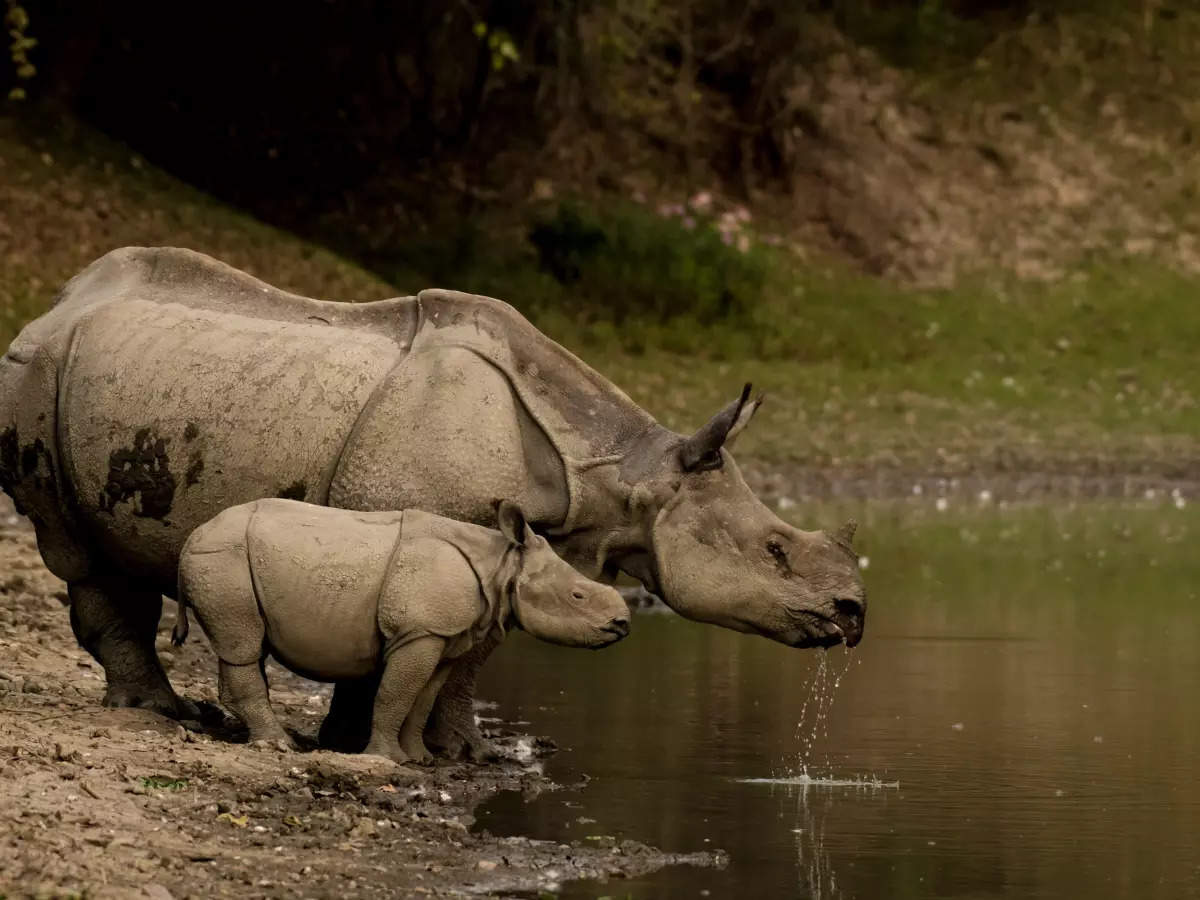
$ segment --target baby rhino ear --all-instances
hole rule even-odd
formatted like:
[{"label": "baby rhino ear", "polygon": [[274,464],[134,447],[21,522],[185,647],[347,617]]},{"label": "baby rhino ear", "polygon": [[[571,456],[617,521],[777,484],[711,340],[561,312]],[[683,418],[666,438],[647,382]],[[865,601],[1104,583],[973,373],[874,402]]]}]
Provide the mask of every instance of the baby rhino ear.
[{"label": "baby rhino ear", "polygon": [[525,547],[529,529],[524,515],[519,506],[512,502],[505,500],[500,502],[497,511],[497,516],[499,529],[506,539],[513,545],[520,547]]}]

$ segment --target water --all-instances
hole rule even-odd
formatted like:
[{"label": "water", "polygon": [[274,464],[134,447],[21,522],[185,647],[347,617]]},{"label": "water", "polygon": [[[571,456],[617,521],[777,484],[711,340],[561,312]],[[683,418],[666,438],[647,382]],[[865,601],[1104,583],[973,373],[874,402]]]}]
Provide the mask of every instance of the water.
[{"label": "water", "polygon": [[[1200,532],[1196,507],[1145,506],[954,511],[902,506],[858,508],[871,602],[866,638],[856,650],[799,651],[666,615],[638,615],[631,639],[598,654],[548,647],[520,635],[488,665],[483,691],[507,720],[524,720],[565,748],[548,762],[547,774],[566,785],[588,774],[587,787],[532,798],[502,794],[480,810],[478,828],[559,840],[614,834],[681,851],[721,847],[731,855],[723,872],[676,867],[636,881],[567,885],[569,897],[1070,898],[1175,898],[1200,896]],[[839,509],[806,521],[838,521]]]}]

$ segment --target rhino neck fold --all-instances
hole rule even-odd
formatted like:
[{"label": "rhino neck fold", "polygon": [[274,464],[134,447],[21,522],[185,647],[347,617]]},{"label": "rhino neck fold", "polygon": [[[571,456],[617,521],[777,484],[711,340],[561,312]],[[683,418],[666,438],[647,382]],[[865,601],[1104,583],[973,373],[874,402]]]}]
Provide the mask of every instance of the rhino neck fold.
[{"label": "rhino neck fold", "polygon": [[568,513],[562,524],[544,530],[557,553],[588,578],[604,580],[614,575],[623,556],[652,552],[651,532],[656,510],[646,506],[644,493],[620,477],[626,454],[581,460],[564,457],[569,497]]}]

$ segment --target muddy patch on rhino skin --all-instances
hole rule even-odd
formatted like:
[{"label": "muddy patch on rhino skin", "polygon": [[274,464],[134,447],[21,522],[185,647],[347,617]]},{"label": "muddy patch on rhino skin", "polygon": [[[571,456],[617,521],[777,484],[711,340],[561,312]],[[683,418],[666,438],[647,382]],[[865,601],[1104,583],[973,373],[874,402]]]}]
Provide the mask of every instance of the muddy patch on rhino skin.
[{"label": "muddy patch on rhino skin", "polygon": [[120,502],[134,502],[134,515],[147,518],[164,519],[170,511],[176,486],[175,476],[170,472],[167,448],[168,439],[158,436],[148,427],[136,432],[132,447],[115,449],[110,455],[108,480],[99,500],[100,509],[111,514]]}]

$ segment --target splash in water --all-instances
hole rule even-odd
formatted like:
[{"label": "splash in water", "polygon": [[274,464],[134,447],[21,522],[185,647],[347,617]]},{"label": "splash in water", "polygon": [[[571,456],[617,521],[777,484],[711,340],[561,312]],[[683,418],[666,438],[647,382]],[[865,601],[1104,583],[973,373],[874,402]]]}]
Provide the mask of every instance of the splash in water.
[{"label": "splash in water", "polygon": [[[824,741],[828,735],[829,714],[838,688],[853,661],[853,654],[848,649],[844,655],[845,663],[839,667],[831,663],[829,653],[820,654],[817,668],[802,706],[796,728],[796,734],[800,747],[795,765],[787,769],[785,774],[790,777],[801,777],[809,782],[820,776],[815,763],[815,751],[818,741]],[[823,772],[828,776],[830,767],[827,756],[824,761]]]},{"label": "splash in water", "polygon": [[829,716],[837,690],[852,664],[856,661],[851,651],[846,650],[842,666],[831,662],[829,653],[819,655],[819,662],[802,705],[796,727],[796,737],[800,746],[795,763],[773,777],[736,779],[744,783],[784,785],[806,789],[810,787],[851,787],[872,789],[899,788],[899,781],[886,782],[873,775],[835,776],[827,754],[819,767],[816,763],[817,746],[828,738]]}]

